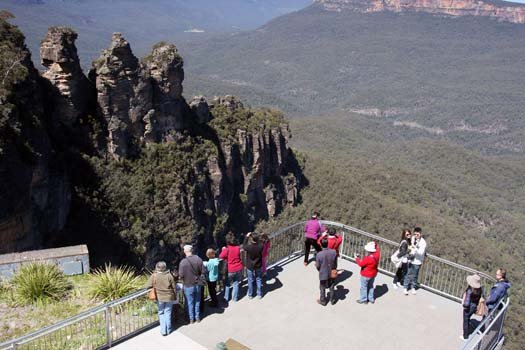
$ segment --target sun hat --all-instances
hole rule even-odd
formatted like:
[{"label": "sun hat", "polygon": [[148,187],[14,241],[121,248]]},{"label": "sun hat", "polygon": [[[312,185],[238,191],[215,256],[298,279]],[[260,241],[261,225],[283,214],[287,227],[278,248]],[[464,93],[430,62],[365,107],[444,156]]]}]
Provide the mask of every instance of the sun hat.
[{"label": "sun hat", "polygon": [[469,286],[476,289],[481,287],[481,279],[479,275],[475,274],[473,275],[471,275],[467,276],[466,280]]},{"label": "sun hat", "polygon": [[365,246],[364,249],[368,252],[376,252],[375,243],[376,242],[370,241],[372,242],[368,242]]}]

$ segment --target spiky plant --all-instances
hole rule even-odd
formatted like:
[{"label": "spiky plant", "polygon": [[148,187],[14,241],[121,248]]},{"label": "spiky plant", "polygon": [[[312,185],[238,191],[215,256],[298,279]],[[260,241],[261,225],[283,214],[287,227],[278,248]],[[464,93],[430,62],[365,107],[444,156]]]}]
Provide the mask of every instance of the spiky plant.
[{"label": "spiky plant", "polygon": [[96,269],[93,273],[88,284],[88,292],[91,298],[106,302],[120,298],[140,288],[140,277],[137,276],[133,268],[127,266],[115,267],[110,264],[106,264],[103,268]]},{"label": "spiky plant", "polygon": [[32,262],[21,266],[11,281],[14,302],[19,305],[24,305],[38,303],[43,303],[54,300],[59,300],[65,296],[69,292],[72,287],[71,283],[61,270],[56,265],[48,263]]}]

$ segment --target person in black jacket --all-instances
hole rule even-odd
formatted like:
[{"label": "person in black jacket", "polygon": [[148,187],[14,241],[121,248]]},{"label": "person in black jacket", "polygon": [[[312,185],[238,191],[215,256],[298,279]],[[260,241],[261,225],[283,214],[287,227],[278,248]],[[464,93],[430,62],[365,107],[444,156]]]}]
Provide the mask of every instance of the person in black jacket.
[{"label": "person in black jacket", "polygon": [[463,335],[459,337],[464,341],[468,340],[469,337],[473,330],[473,327],[471,323],[471,318],[476,311],[481,298],[483,295],[481,284],[481,277],[477,273],[466,278],[468,286],[464,294],[463,299]]},{"label": "person in black jacket", "polygon": [[403,287],[404,277],[406,275],[408,268],[408,261],[407,256],[409,252],[408,248],[411,243],[411,238],[412,234],[409,229],[404,229],[402,233],[401,239],[398,250],[397,258],[401,260],[401,266],[399,266],[394,277],[393,281],[393,285],[394,289],[398,289],[399,287]]},{"label": "person in black jacket", "polygon": [[249,299],[254,299],[253,288],[254,281],[256,285],[256,291],[258,299],[261,299],[263,295],[262,266],[262,253],[265,245],[259,240],[258,234],[251,232],[247,234],[243,244],[243,247],[246,252],[246,262],[248,285],[248,295]]}]

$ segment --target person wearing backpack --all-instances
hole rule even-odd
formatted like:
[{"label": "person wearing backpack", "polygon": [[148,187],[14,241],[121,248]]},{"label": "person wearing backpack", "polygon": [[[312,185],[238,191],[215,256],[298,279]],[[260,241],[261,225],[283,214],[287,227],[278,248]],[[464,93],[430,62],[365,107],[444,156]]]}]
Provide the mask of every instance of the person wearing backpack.
[{"label": "person wearing backpack", "polygon": [[358,254],[354,255],[355,262],[361,267],[360,288],[360,298],[355,302],[362,304],[375,303],[374,290],[374,281],[378,271],[378,266],[380,258],[380,253],[379,248],[376,242],[371,241],[366,244],[364,248],[367,254],[362,260]]},{"label": "person wearing backpack", "polygon": [[404,229],[401,238],[397,252],[396,257],[402,264],[397,268],[393,281],[393,285],[394,289],[398,289],[399,287],[403,287],[404,278],[407,273],[408,269],[408,260],[409,246],[411,243],[411,238],[412,234],[409,229]]}]

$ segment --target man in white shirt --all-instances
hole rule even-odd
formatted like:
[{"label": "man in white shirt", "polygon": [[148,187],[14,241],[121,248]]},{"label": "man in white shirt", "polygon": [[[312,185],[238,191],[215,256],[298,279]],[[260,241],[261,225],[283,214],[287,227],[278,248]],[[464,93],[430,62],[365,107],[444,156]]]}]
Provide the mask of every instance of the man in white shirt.
[{"label": "man in white shirt", "polygon": [[410,246],[409,261],[408,270],[404,280],[404,294],[408,295],[410,290],[412,294],[417,294],[416,290],[419,271],[424,260],[426,253],[426,242],[422,235],[422,229],[419,227],[415,227],[412,238],[412,245]]}]

